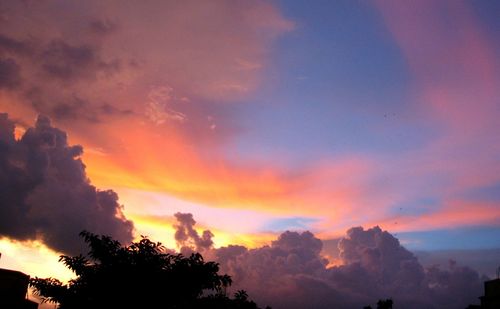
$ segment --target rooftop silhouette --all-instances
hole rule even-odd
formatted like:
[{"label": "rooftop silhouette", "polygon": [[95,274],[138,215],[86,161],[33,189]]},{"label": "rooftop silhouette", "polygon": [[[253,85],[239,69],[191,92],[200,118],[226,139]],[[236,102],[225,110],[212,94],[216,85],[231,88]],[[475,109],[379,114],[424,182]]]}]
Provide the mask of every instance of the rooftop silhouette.
[{"label": "rooftop silhouette", "polygon": [[12,270],[4,269],[0,269],[0,308],[19,309],[34,309],[38,308],[38,304],[32,301],[27,299],[27,294],[30,277],[22,272]]},{"label": "rooftop silhouette", "polygon": [[491,280],[484,282],[484,296],[479,297],[480,301],[480,305],[469,305],[466,309],[477,309],[481,308],[492,309],[496,309],[500,308],[500,278],[496,278],[498,279]]}]

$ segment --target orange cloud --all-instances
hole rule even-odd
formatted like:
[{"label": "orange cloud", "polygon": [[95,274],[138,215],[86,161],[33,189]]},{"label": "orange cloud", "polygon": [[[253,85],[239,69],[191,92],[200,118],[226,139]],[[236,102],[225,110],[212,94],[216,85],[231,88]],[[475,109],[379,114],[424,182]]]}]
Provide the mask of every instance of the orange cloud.
[{"label": "orange cloud", "polygon": [[[97,127],[95,134],[106,135],[106,140],[116,141],[116,145],[103,152],[86,152],[84,157],[89,175],[98,186],[111,187],[124,187],[163,192],[181,198],[218,207],[232,207],[262,210],[272,213],[284,213],[289,215],[309,213],[318,215],[327,204],[332,216],[335,212],[344,213],[348,207],[361,198],[364,176],[372,173],[374,169],[368,160],[351,158],[334,163],[319,164],[299,171],[293,171],[258,162],[243,164],[225,159],[218,145],[214,145],[208,149],[200,149],[173,126],[166,128],[158,128],[150,124],[127,120],[120,124],[104,125]],[[87,145],[93,143],[84,137],[80,139],[73,135],[75,141]],[[134,128],[126,132],[122,131],[125,127]]]}]

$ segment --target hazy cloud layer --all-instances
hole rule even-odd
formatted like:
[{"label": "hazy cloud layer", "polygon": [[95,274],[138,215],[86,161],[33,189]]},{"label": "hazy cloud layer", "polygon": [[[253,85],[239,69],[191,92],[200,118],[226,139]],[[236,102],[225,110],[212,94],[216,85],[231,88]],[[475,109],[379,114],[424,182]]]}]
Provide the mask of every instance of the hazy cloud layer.
[{"label": "hazy cloud layer", "polygon": [[500,249],[496,248],[497,249],[477,249],[455,250],[443,250],[421,251],[414,251],[415,254],[423,265],[431,266],[434,265],[448,265],[451,256],[459,264],[467,265],[481,273],[491,277],[495,277],[497,268],[499,267],[500,255]]},{"label": "hazy cloud layer", "polygon": [[129,242],[132,238],[133,223],[125,218],[122,212],[122,206],[118,204],[118,195],[110,190],[100,190],[91,185],[85,173],[85,166],[79,158],[83,151],[82,147],[68,145],[66,133],[52,126],[48,117],[40,116],[34,127],[28,129],[19,141],[14,138],[14,122],[8,118],[7,114],[0,114],[0,235],[19,240],[32,240],[39,239],[55,250],[67,253],[78,253],[80,241],[78,235],[83,229],[101,234],[110,235],[123,242]]},{"label": "hazy cloud layer", "polygon": [[[234,281],[233,289],[246,289],[252,297],[262,305],[270,305],[275,308],[360,308],[369,304],[374,305],[378,299],[392,298],[398,308],[460,308],[476,302],[478,296],[482,295],[482,285],[485,278],[470,268],[457,265],[455,261],[450,261],[446,268],[441,268],[437,265],[425,268],[413,253],[404,248],[393,235],[376,227],[366,230],[360,227],[348,229],[347,235],[338,241],[339,266],[328,267],[328,261],[321,254],[323,242],[308,231],[302,233],[286,231],[268,246],[252,249],[237,245],[231,245],[217,249],[205,250],[205,256],[220,263],[222,271],[231,275]],[[177,231],[176,238],[185,241],[194,241],[200,236],[195,232],[187,232],[185,225],[192,231],[195,223],[191,214],[179,214],[175,216],[182,224],[174,225]]]},{"label": "hazy cloud layer", "polygon": [[[293,29],[293,24],[284,18],[275,7],[264,1],[243,2],[227,1],[206,2],[192,1],[166,1],[134,2],[118,5],[111,1],[87,1],[83,3],[53,0],[41,2],[2,1],[0,7],[0,88],[8,89],[16,95],[16,101],[37,113],[45,114],[59,121],[78,120],[97,122],[109,119],[110,114],[99,107],[110,105],[117,111],[143,116],[148,108],[148,94],[152,88],[172,87],[180,94],[175,109],[181,108],[182,112],[161,105],[159,113],[179,115],[189,111],[195,118],[204,108],[183,104],[188,97],[194,97],[201,101],[225,101],[237,99],[255,88],[271,41],[280,34]],[[209,115],[199,115],[198,121]],[[8,80],[3,80],[3,76],[10,76]]]}]

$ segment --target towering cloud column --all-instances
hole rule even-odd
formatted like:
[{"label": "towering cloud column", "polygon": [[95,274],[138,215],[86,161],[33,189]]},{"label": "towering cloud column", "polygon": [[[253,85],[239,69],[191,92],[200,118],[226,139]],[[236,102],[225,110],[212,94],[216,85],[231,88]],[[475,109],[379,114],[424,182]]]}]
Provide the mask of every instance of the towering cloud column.
[{"label": "towering cloud column", "polygon": [[92,185],[86,175],[85,166],[79,157],[84,152],[80,145],[69,146],[65,132],[53,127],[47,117],[39,116],[34,127],[28,129],[20,139],[16,141],[14,133],[15,125],[6,114],[0,114],[0,235],[19,240],[41,240],[52,249],[71,254],[78,253],[81,242],[77,236],[83,229],[94,233],[109,235],[122,242],[132,241],[133,223],[125,218],[116,193],[110,190],[100,190]]}]

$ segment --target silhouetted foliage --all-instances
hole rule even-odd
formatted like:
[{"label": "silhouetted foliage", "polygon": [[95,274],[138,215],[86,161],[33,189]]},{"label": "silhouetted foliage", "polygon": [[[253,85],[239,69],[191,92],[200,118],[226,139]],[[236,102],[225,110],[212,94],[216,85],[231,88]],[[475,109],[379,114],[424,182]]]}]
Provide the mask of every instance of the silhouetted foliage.
[{"label": "silhouetted foliage", "polygon": [[[391,299],[388,299],[384,300],[379,300],[377,303],[377,309],[392,309],[393,304],[393,300]],[[372,309],[372,307],[370,306],[366,306],[362,308],[365,309]]]},{"label": "silhouetted foliage", "polygon": [[117,241],[105,236],[98,236],[88,232],[82,232],[81,235],[90,248],[88,256],[61,256],[59,260],[75,273],[76,278],[63,285],[59,280],[51,278],[43,279],[37,278],[31,279],[30,284],[41,297],[46,301],[59,303],[59,309],[118,308],[197,308],[258,309],[257,305],[248,299],[247,293],[241,290],[236,293],[234,299],[227,297],[226,290],[231,284],[231,278],[227,275],[218,275],[219,267],[216,262],[205,262],[200,254],[195,253],[188,257],[178,254],[168,254],[162,245],[145,238],[128,246],[123,246]]},{"label": "silhouetted foliage", "polygon": [[392,309],[393,303],[392,299],[387,299],[385,300],[379,300],[377,303],[377,309]]}]

